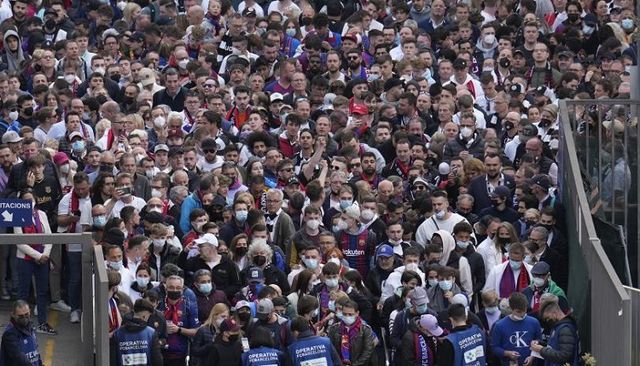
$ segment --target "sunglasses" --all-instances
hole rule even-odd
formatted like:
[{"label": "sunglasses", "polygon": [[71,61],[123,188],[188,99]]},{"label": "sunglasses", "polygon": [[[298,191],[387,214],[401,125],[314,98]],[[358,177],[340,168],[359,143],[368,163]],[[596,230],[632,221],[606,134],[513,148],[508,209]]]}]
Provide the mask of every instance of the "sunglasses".
[{"label": "sunglasses", "polygon": [[347,60],[356,60],[360,58],[357,56],[351,56],[347,58],[349,59]]},{"label": "sunglasses", "polygon": [[339,166],[336,166],[332,165],[331,167],[332,169],[337,171],[341,169]]},{"label": "sunglasses", "polygon": [[207,149],[205,150],[202,151],[206,154],[209,153],[216,153],[216,150],[212,149]]},{"label": "sunglasses", "polygon": [[349,164],[349,168],[360,167],[361,167],[361,164],[360,163],[356,163],[354,164]]}]

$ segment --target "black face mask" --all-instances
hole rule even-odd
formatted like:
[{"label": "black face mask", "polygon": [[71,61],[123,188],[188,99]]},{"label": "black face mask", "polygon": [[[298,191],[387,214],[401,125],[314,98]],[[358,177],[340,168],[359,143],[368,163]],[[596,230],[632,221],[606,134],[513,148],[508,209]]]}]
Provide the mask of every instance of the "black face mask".
[{"label": "black face mask", "polygon": [[501,203],[499,200],[491,200],[493,206],[497,208],[498,207],[502,204]]},{"label": "black face mask", "polygon": [[302,19],[301,17],[300,25],[303,26],[307,26],[311,25],[312,21],[312,18],[308,17],[303,17]]},{"label": "black face mask", "polygon": [[509,121],[505,121],[504,126],[505,130],[508,131],[512,130],[515,127],[513,122]]},{"label": "black face mask", "polygon": [[56,27],[56,23],[54,19],[50,18],[46,20],[44,24],[45,28],[48,29],[52,30],[53,29]]},{"label": "black face mask", "polygon": [[171,300],[178,300],[182,296],[182,292],[180,291],[167,291],[167,297]]},{"label": "black face mask", "polygon": [[120,81],[121,77],[121,75],[119,74],[115,74],[110,76],[111,80],[112,80],[117,83]]},{"label": "black face mask", "polygon": [[257,266],[261,267],[262,266],[266,263],[267,259],[266,256],[259,255],[253,257],[253,263]]},{"label": "black face mask", "polygon": [[572,23],[573,23],[577,22],[579,18],[579,14],[568,14],[568,20]]},{"label": "black face mask", "polygon": [[101,164],[100,167],[100,171],[103,172],[111,172],[113,171],[113,167],[109,165],[103,164]]},{"label": "black face mask", "polygon": [[235,250],[235,254],[239,257],[244,257],[242,256],[246,255],[248,248],[246,247],[237,247]]},{"label": "black face mask", "polygon": [[544,227],[546,229],[548,230],[546,231],[550,231],[549,232],[553,230],[553,225],[538,225]]},{"label": "black face mask", "polygon": [[34,111],[33,107],[28,107],[24,109],[23,110],[23,114],[26,116],[31,116],[33,115],[33,111]]},{"label": "black face mask", "polygon": [[240,337],[239,334],[235,334],[228,336],[228,339],[230,343],[234,343],[238,341]]},{"label": "black face mask", "polygon": [[552,121],[548,119],[544,119],[544,118],[540,120],[539,125],[541,127],[547,127],[551,125]]},{"label": "black face mask", "polygon": [[[123,98],[123,102],[126,104],[130,104],[134,101],[132,97],[124,96]],[[118,80],[117,80],[118,82],[120,78],[118,74]],[[112,79],[113,81],[113,76]],[[115,79],[114,81],[116,81]]]},{"label": "black face mask", "polygon": [[510,65],[510,60],[506,58],[501,58],[499,61],[500,66],[504,68],[509,68],[511,64]]},{"label": "black face mask", "polygon": [[250,312],[241,312],[237,314],[239,320],[243,322],[247,322],[250,318],[251,314]]},{"label": "black face mask", "polygon": [[14,319],[16,326],[24,330],[31,330],[32,326],[31,318],[21,317],[20,318]]}]

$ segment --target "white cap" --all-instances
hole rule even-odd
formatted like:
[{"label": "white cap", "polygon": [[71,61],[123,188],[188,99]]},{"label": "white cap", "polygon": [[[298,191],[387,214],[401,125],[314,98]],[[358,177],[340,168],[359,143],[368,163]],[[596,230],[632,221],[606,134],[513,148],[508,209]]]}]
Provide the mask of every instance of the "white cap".
[{"label": "white cap", "polygon": [[11,130],[6,132],[2,135],[2,142],[3,144],[10,143],[16,143],[21,141],[24,139],[16,132]]},{"label": "white cap", "polygon": [[438,168],[439,172],[439,174],[444,175],[448,175],[450,172],[450,166],[448,163],[444,162],[441,162]]},{"label": "white cap", "polygon": [[277,100],[283,101],[283,97],[284,99],[283,94],[275,92],[277,93],[272,93],[270,96],[270,102],[273,102]]},{"label": "white cap", "polygon": [[206,233],[201,237],[200,238],[195,240],[194,242],[198,245],[207,244],[213,245],[214,247],[218,247],[218,241],[215,235],[214,235],[210,233]]}]

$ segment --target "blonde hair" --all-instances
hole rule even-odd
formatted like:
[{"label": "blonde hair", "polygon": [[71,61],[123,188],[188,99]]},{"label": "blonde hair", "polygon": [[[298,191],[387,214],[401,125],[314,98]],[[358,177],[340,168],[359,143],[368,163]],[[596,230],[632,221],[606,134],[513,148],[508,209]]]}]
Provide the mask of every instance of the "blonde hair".
[{"label": "blonde hair", "polygon": [[133,19],[133,15],[136,11],[140,11],[141,7],[137,4],[133,2],[128,2],[126,6],[124,8],[122,12],[123,17],[127,22],[128,24],[132,24]]},{"label": "blonde hair", "polygon": [[229,313],[229,309],[227,305],[223,303],[218,303],[213,306],[207,319],[204,323],[205,326],[215,325],[215,318],[224,313],[225,312]]},{"label": "blonde hair", "polygon": [[96,136],[96,140],[98,140],[103,137],[104,134],[107,129],[111,127],[111,122],[107,119],[101,119],[101,120],[97,122],[95,126]]}]

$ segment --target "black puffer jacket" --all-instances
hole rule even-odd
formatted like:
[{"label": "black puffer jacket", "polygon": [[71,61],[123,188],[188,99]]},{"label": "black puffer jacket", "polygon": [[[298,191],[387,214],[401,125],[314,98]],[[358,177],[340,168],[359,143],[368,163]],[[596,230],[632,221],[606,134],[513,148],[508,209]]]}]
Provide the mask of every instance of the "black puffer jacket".
[{"label": "black puffer jacket", "polygon": [[548,342],[548,346],[542,349],[540,353],[551,365],[561,365],[567,363],[574,365],[578,356],[578,338],[575,321],[567,316],[555,325]]}]

